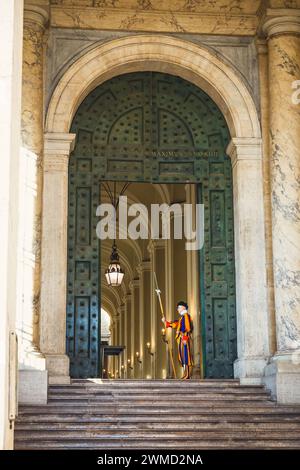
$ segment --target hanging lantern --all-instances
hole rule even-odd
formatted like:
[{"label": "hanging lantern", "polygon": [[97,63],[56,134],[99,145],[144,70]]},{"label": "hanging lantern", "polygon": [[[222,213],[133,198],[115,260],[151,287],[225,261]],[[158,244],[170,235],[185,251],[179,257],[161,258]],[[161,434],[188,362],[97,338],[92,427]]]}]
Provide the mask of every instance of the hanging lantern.
[{"label": "hanging lantern", "polygon": [[119,257],[116,244],[113,244],[109,267],[106,269],[105,274],[107,282],[109,286],[120,286],[122,282],[124,275],[124,271],[121,267],[119,261]]}]

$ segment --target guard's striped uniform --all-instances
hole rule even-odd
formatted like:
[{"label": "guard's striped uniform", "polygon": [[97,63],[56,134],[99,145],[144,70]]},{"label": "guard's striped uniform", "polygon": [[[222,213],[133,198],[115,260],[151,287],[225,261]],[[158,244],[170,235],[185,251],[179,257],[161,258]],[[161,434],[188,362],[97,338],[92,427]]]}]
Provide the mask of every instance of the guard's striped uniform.
[{"label": "guard's striped uniform", "polygon": [[180,318],[180,319],[169,322],[170,321],[166,321],[166,327],[171,327],[175,329],[176,327],[176,332],[175,337],[178,344],[178,358],[181,365],[184,366],[184,365],[193,366],[193,359],[191,351],[191,344],[190,346],[191,337],[190,337],[192,330],[192,321],[190,315],[186,311]]}]

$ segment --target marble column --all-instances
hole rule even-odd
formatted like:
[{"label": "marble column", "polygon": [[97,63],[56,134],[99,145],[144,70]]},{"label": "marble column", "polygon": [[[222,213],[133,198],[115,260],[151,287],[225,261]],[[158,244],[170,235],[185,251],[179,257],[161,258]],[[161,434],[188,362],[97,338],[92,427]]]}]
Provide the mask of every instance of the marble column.
[{"label": "marble column", "polygon": [[[186,280],[187,292],[187,301],[194,328],[192,336],[193,340],[192,346],[192,350],[194,362],[194,365],[192,373],[192,378],[203,378],[202,344],[201,326],[200,317],[200,290],[199,267],[199,250],[185,250],[187,265],[187,276]],[[192,184],[187,184],[185,188],[186,192],[186,204],[192,204],[194,209],[193,211],[194,225],[196,222],[197,186]],[[195,224],[192,228],[195,230]]]},{"label": "marble column", "polygon": [[[123,345],[122,336],[122,320],[121,305],[119,305],[118,308],[117,313],[118,311],[118,345],[121,346]],[[123,360],[123,353],[121,352],[118,357],[118,364],[119,378],[122,378],[123,376],[123,370],[121,367],[124,361]]]},{"label": "marble column", "polygon": [[132,345],[132,354],[130,358],[132,367],[134,367],[133,376],[135,378],[141,378],[141,364],[137,362],[136,356],[136,352],[140,352],[140,312],[139,303],[140,279],[133,279],[130,283],[130,287],[132,295],[132,302],[131,306],[132,310],[131,309],[132,317],[131,316],[132,324],[132,335],[131,339]]},{"label": "marble column", "polygon": [[[173,278],[174,300],[174,310],[169,312],[169,316],[168,320],[178,319],[179,316],[176,307],[177,302],[181,300],[186,301],[187,299],[187,284],[188,274],[187,270],[188,266],[188,262],[187,253],[191,253],[184,249],[186,241],[184,238],[180,239],[174,239],[172,232],[173,258],[173,271],[170,273]],[[168,333],[171,337],[172,345],[174,353],[174,362],[177,378],[182,377],[183,370],[178,358],[178,345],[175,336],[175,331],[169,328]],[[194,340],[191,344],[192,350],[194,354]],[[172,222],[176,220],[176,215],[172,218]],[[195,368],[192,369],[193,377],[195,372]],[[199,375],[199,368],[198,370],[198,377]],[[192,338],[194,339],[194,333]],[[170,377],[173,377],[172,373]]]},{"label": "marble column", "polygon": [[[119,345],[118,339],[119,335],[119,319],[116,315],[115,320],[114,345]],[[115,377],[118,378],[119,378],[119,357],[117,356],[115,356],[115,361],[114,359],[115,365],[114,363],[115,369]]]},{"label": "marble column", "polygon": [[[111,379],[114,378],[114,356],[109,356],[108,359],[108,364],[109,376]],[[114,343],[114,323],[115,322],[111,321],[110,328],[110,345],[113,345]]]},{"label": "marble column", "polygon": [[139,302],[140,318],[140,349],[143,362],[143,373],[142,377],[145,379],[152,379],[152,364],[153,356],[149,352],[147,345],[148,341],[150,344],[150,350],[152,349],[151,338],[152,325],[151,322],[151,274],[152,274],[150,261],[146,260],[140,263],[137,269],[140,280],[140,298]]},{"label": "marble column", "polygon": [[276,16],[276,10],[269,10],[263,27],[268,39],[269,68],[270,118],[271,175],[273,258],[275,296],[277,351],[265,372],[265,383],[280,403],[300,403],[300,105],[295,103],[292,98],[293,91],[293,82],[300,79],[300,10],[289,10],[288,13]]},{"label": "marble column", "polygon": [[66,353],[66,292],[67,270],[67,223],[68,201],[68,168],[69,156],[75,141],[75,134],[49,134],[45,135],[44,160],[44,173],[42,239],[42,272],[41,295],[40,336],[40,348],[46,359],[46,365],[49,376],[49,383],[69,383],[69,359]]},{"label": "marble column", "polygon": [[227,152],[232,161],[234,213],[236,292],[237,334],[237,346],[238,358],[234,364],[234,375],[244,384],[261,384],[264,370],[270,355],[269,344],[269,326],[266,285],[266,266],[264,220],[263,189],[262,156],[261,140],[252,138],[233,138],[228,147]]},{"label": "marble column", "polygon": [[271,195],[270,172],[270,155],[269,126],[270,122],[269,107],[269,83],[268,60],[268,47],[265,39],[256,39],[256,46],[258,54],[260,94],[261,117],[262,137],[263,159],[262,158],[263,180],[264,208],[265,220],[266,265],[268,311],[269,321],[269,333],[270,353],[273,354],[276,350],[276,327],[275,312],[274,289],[273,261],[272,242],[272,218]]},{"label": "marble column", "polygon": [[[131,343],[131,312],[132,298],[132,294],[128,293],[125,298],[125,340],[126,352],[126,356],[127,362],[129,358],[131,362],[131,368],[133,365],[132,357],[133,355]],[[128,366],[128,361],[127,364],[127,378],[129,379],[133,377],[133,373],[134,371],[129,367]]]},{"label": "marble column", "polygon": [[17,324],[19,340],[19,359],[20,363],[19,384],[19,399],[21,403],[45,403],[47,399],[47,376],[45,360],[39,349],[40,294],[41,274],[41,233],[43,176],[42,172],[43,158],[43,111],[44,37],[44,33],[48,20],[48,13],[46,9],[25,2],[24,13],[23,46],[22,103],[21,137],[22,141],[22,146],[20,166],[21,185],[20,198],[20,252],[21,258],[19,266],[20,274],[20,288],[22,292],[22,297],[18,310]]},{"label": "marble column", "polygon": [[[111,340],[110,344],[113,345],[115,345],[115,332],[116,334],[115,327],[115,321],[114,319],[111,323],[110,329],[111,331]],[[111,377],[114,378],[115,378],[115,356],[110,356],[110,367]]]},{"label": "marble column", "polygon": [[[111,338],[111,345],[113,346],[117,345],[117,320],[115,316],[112,322],[111,329],[112,333]],[[117,356],[113,356],[111,357],[112,361],[112,371],[115,379],[119,378],[118,377]]]},{"label": "marble column", "polygon": [[[166,317],[168,320],[173,319],[173,316],[176,311],[175,307],[174,282],[174,243],[173,237],[171,237],[165,241],[165,291],[165,300],[166,304],[165,307]],[[174,351],[176,351],[176,346],[175,335],[170,333],[167,329],[167,332],[170,343],[174,360],[174,366],[176,363],[176,356],[174,356]],[[168,356],[167,361],[167,378],[174,378],[174,375],[171,362],[170,360],[170,356]],[[155,303],[156,301],[156,295],[154,292],[154,286],[152,286],[152,293]],[[174,213],[171,213],[171,231],[173,228],[173,217]],[[160,322],[157,327],[163,328],[163,324]],[[156,318],[156,311],[155,316]]]},{"label": "marble column", "polygon": [[[124,346],[126,345],[125,334],[125,297],[123,297],[122,301],[123,303],[119,306],[120,312],[120,324],[121,326],[120,331],[120,335],[121,339],[120,340],[120,345]],[[126,376],[128,364],[127,363],[126,352],[127,354],[126,347],[121,354],[121,363],[120,365],[122,373],[121,377],[123,378],[127,377]],[[122,370],[122,365],[124,365],[124,367]]]}]

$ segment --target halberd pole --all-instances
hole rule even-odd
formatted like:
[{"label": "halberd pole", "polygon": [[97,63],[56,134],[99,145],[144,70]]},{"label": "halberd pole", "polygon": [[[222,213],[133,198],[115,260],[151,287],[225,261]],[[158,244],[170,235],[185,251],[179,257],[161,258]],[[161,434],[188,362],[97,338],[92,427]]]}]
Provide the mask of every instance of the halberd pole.
[{"label": "halberd pole", "polygon": [[[155,291],[159,300],[160,307],[162,318],[164,318],[164,311],[162,302],[161,297],[161,290],[159,289],[157,279],[156,274],[153,270],[154,277]],[[167,342],[168,349],[170,356],[172,367],[175,380],[176,378],[176,374],[174,362],[171,348],[170,347],[169,341],[167,339],[166,343]]]}]

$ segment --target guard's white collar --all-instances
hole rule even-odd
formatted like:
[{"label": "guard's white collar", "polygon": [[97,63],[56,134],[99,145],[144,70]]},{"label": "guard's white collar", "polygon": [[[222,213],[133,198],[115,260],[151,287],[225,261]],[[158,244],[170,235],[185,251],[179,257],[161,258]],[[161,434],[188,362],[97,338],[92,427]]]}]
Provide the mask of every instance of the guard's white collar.
[{"label": "guard's white collar", "polygon": [[183,314],[188,313],[186,309],[182,310],[180,313],[179,311],[180,315],[185,315]]}]

